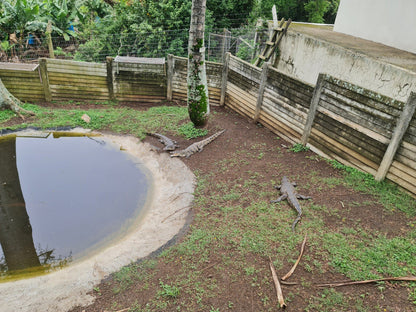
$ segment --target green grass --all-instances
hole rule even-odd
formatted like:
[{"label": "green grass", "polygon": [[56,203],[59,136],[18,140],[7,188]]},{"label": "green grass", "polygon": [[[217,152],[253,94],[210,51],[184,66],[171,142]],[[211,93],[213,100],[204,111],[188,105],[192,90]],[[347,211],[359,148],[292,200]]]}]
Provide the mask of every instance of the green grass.
[{"label": "green grass", "polygon": [[296,144],[294,144],[289,150],[296,153],[300,152],[304,152],[309,150],[310,148],[302,144],[298,143]]},{"label": "green grass", "polygon": [[181,135],[188,139],[191,139],[204,136],[208,134],[208,130],[204,129],[195,128],[195,127],[192,122],[189,122],[180,126],[178,130]]},{"label": "green grass", "polygon": [[[97,130],[107,130],[122,134],[127,133],[131,134],[143,139],[146,132],[158,131],[169,132],[180,135],[178,124],[187,119],[188,115],[186,107],[171,107],[173,106],[152,107],[145,111],[140,111],[128,108],[118,108],[103,104],[105,108],[101,108],[88,110],[76,109],[49,109],[26,103],[23,107],[36,113],[36,117],[34,121],[30,123],[25,123],[10,127],[10,129],[18,129],[30,126],[45,129],[50,129],[66,127],[82,127]],[[0,123],[7,121],[16,116],[9,111],[0,111]],[[81,119],[82,114],[87,114],[91,119],[90,123],[87,123]]]},{"label": "green grass", "polygon": [[387,210],[392,212],[399,210],[405,213],[410,217],[416,216],[416,201],[409,195],[399,190],[396,185],[386,180],[380,182],[376,181],[372,175],[344,165],[334,160],[327,161],[335,168],[342,171],[344,179],[337,182],[344,183],[352,187],[358,191],[370,194],[378,198]]}]

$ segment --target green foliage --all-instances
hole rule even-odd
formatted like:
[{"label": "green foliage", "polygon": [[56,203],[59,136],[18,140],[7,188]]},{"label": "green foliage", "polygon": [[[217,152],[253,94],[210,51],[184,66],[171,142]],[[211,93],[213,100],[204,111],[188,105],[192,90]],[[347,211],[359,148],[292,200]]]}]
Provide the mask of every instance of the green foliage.
[{"label": "green foliage", "polygon": [[117,3],[113,8],[111,13],[102,18],[97,22],[91,25],[90,29],[82,34],[83,38],[88,39],[86,43],[81,45],[76,57],[79,60],[87,60],[102,61],[105,56],[126,55],[126,54],[147,57],[164,56],[169,53],[173,53],[179,56],[185,56],[187,52],[187,37],[182,37],[183,29],[189,29],[191,1],[162,0],[164,1],[134,1],[131,5],[123,2]]},{"label": "green foliage", "polygon": [[283,18],[287,19],[290,18],[295,21],[304,22],[329,23],[333,23],[338,9],[339,0],[263,0],[258,2],[254,9],[252,14],[255,16],[270,19],[272,18],[272,6],[276,4],[276,8],[279,19]]},{"label": "green foliage", "polygon": [[208,130],[207,129],[203,129],[195,128],[194,124],[191,122],[189,123],[187,123],[180,126],[178,130],[179,133],[184,136],[188,139],[191,139],[204,136],[208,134]]},{"label": "green foliage", "polygon": [[305,10],[307,14],[309,23],[310,22],[317,23],[324,23],[324,17],[325,13],[329,10],[331,3],[327,0],[309,0],[305,5]]},{"label": "green foliage", "polygon": [[211,0],[207,2],[207,10],[212,11],[212,16],[214,20],[215,28],[221,29],[224,28],[237,28],[246,23],[246,21],[255,6],[256,0],[230,0],[226,1],[220,0]]},{"label": "green foliage", "polygon": [[158,293],[160,296],[168,298],[176,298],[179,296],[180,292],[180,288],[174,285],[172,285],[166,284],[161,281],[160,282],[160,286],[162,290]]},{"label": "green foliage", "polygon": [[308,0],[266,0],[262,1],[259,1],[254,11],[253,12],[254,16],[258,16],[267,19],[272,19],[272,9],[273,5],[276,5],[276,8],[279,19],[282,18],[288,19],[289,18],[296,21],[306,21],[306,17],[304,9],[304,5]]},{"label": "green foliage", "polygon": [[295,152],[295,153],[308,151],[310,149],[309,147],[299,143],[295,144],[290,148],[290,151]]}]

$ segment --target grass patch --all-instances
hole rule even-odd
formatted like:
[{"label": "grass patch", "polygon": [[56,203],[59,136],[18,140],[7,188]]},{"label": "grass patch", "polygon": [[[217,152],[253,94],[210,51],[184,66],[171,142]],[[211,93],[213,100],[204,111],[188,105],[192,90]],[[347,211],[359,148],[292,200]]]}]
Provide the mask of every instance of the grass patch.
[{"label": "grass patch", "polygon": [[208,134],[208,130],[207,129],[203,129],[195,128],[194,124],[191,122],[184,124],[179,127],[178,132],[182,135],[186,137],[184,138],[191,139],[204,136]]},{"label": "grass patch", "polygon": [[[34,127],[44,129],[52,129],[68,127],[82,127],[94,130],[107,130],[123,134],[130,134],[143,139],[146,132],[151,132],[160,131],[164,132],[168,131],[179,135],[180,133],[178,126],[179,123],[188,118],[187,107],[171,107],[173,106],[152,107],[145,111],[140,111],[129,108],[118,108],[108,105],[104,108],[86,110],[80,109],[49,109],[30,104],[24,104],[24,108],[36,112],[36,116],[31,123],[25,123],[10,127],[9,129],[17,129],[29,127]],[[0,123],[7,121],[13,118],[14,114],[9,111],[0,111]],[[90,123],[87,123],[81,119],[82,114],[87,114],[91,119]]]},{"label": "grass patch", "polygon": [[310,149],[309,147],[299,143],[295,144],[294,144],[289,150],[296,153],[300,152],[304,152],[309,150]]},{"label": "grass patch", "polygon": [[[346,166],[335,160],[327,160],[333,167],[342,171],[344,179],[339,181],[339,183],[344,183],[352,187],[358,191],[375,196],[384,206],[388,210],[392,212],[399,210],[405,213],[410,217],[416,216],[416,201],[408,194],[402,191],[394,184],[386,180],[381,182],[375,181],[374,177],[370,174],[362,172],[354,168]],[[331,184],[336,181],[331,180]]]}]

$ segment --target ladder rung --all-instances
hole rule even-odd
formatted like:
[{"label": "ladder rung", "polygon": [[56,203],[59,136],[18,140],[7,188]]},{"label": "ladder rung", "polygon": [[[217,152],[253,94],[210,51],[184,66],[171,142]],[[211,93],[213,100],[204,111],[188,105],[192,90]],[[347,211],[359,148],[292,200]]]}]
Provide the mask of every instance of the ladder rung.
[{"label": "ladder rung", "polygon": [[272,46],[275,44],[273,41],[266,41],[266,44]]},{"label": "ladder rung", "polygon": [[266,59],[266,57],[262,55],[259,55],[258,58],[264,60]]},{"label": "ladder rung", "polygon": [[275,31],[280,32],[284,30],[284,28],[280,27],[276,27],[278,28],[274,28]]}]

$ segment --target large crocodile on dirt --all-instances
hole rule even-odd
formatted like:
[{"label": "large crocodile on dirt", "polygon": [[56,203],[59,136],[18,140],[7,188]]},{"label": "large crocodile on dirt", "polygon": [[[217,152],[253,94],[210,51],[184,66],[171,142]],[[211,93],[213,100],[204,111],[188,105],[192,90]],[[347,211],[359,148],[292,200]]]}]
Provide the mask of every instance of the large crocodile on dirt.
[{"label": "large crocodile on dirt", "polygon": [[298,215],[292,225],[292,231],[294,231],[297,223],[301,218],[302,214],[302,212],[298,199],[302,199],[303,200],[312,198],[310,196],[306,196],[298,194],[297,194],[295,189],[296,183],[291,183],[288,178],[285,176],[282,178],[282,182],[280,186],[275,186],[275,188],[279,189],[281,194],[281,196],[275,200],[272,200],[271,203],[275,203],[287,199],[288,202],[291,207],[295,208],[298,213]]},{"label": "large crocodile on dirt", "polygon": [[224,130],[218,132],[205,139],[198,142],[196,142],[192,144],[185,149],[173,152],[171,152],[171,157],[185,157],[187,158],[197,152],[201,152],[205,146],[214,140],[223,133],[225,132],[225,128]]},{"label": "large crocodile on dirt", "polygon": [[145,133],[148,135],[158,138],[159,142],[163,143],[166,146],[162,149],[165,151],[172,151],[176,149],[178,147],[177,142],[171,139],[164,135],[157,133]]}]

